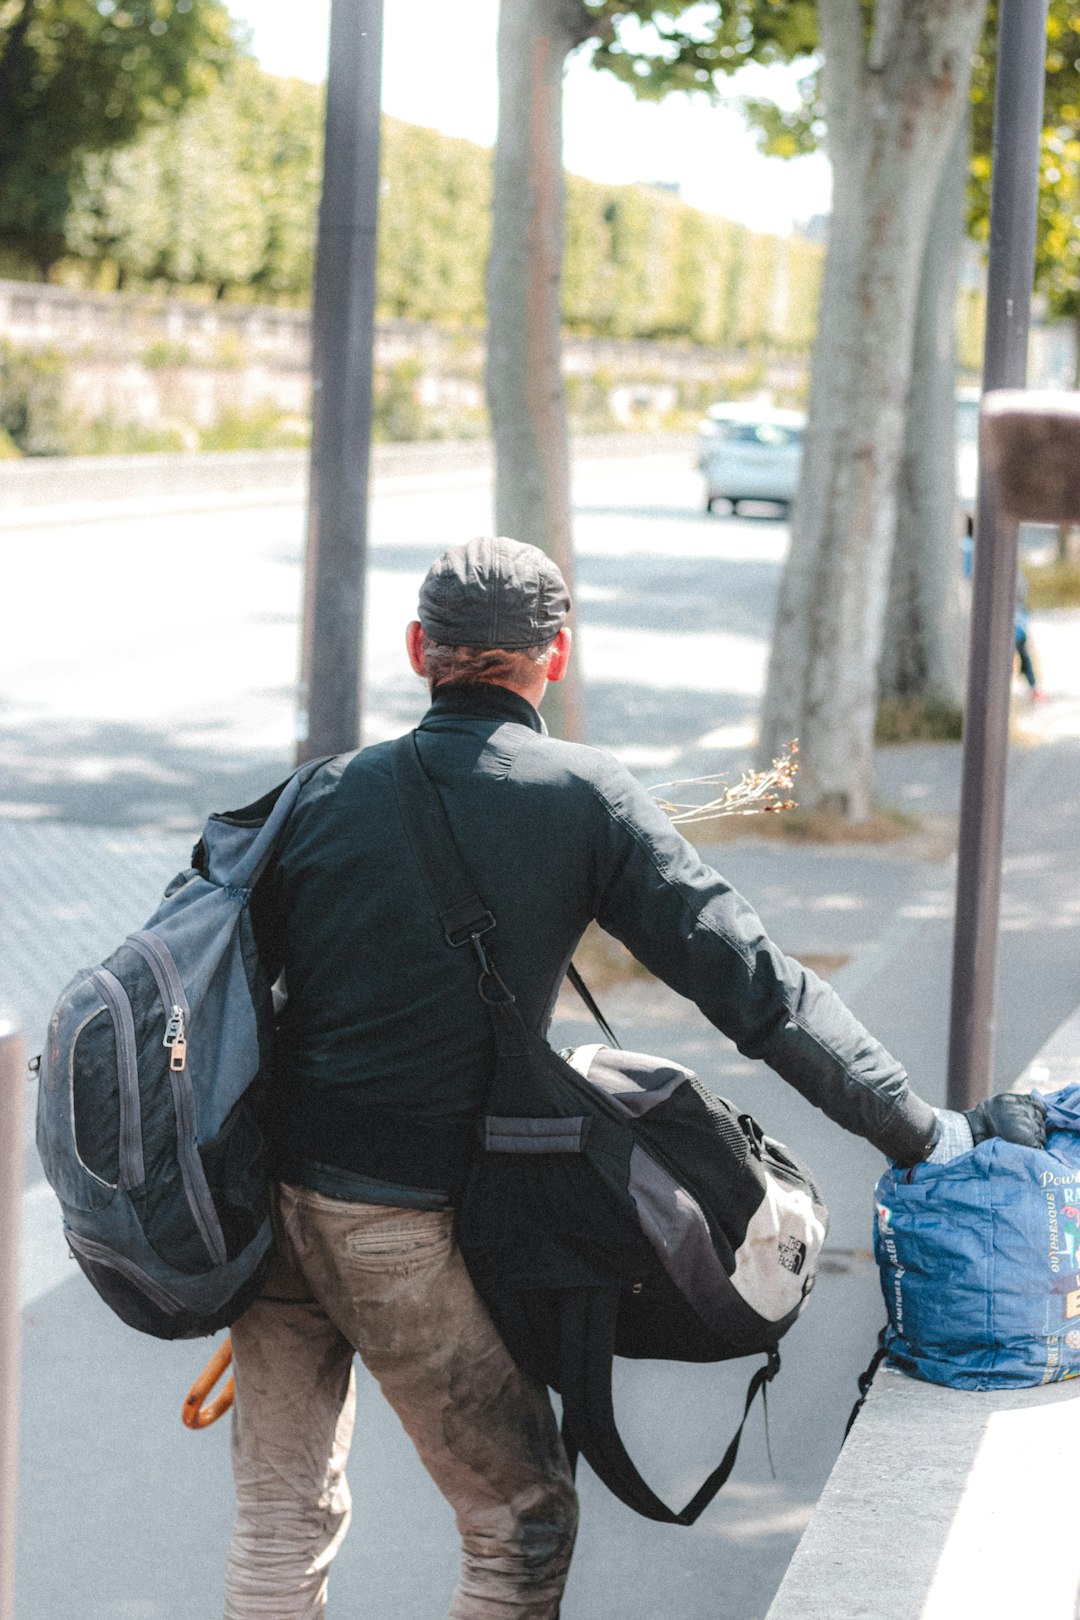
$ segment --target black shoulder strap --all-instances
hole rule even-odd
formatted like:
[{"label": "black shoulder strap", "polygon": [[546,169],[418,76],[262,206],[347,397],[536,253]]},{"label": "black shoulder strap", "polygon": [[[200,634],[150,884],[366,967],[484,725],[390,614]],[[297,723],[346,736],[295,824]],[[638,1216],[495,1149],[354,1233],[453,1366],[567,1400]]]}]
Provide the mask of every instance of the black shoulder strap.
[{"label": "black shoulder strap", "polygon": [[749,1384],[742,1419],[722,1459],[681,1512],[669,1508],[646,1483],[627,1452],[616,1427],[612,1395],[612,1366],[619,1299],[618,1289],[574,1289],[560,1293],[562,1342],[560,1365],[564,1436],[570,1455],[582,1454],[607,1488],[634,1511],[652,1520],[688,1526],[693,1524],[718,1493],[734,1469],[743,1430],[753,1402],[780,1369],[779,1351],[770,1349],[767,1362],[755,1372]]},{"label": "black shoulder strap", "polygon": [[415,731],[396,739],[391,754],[393,775],[407,839],[442,924],[447,943],[456,948],[494,929],[495,919],[478,895],[460,852],[440,796],[421,761]]},{"label": "black shoulder strap", "polygon": [[[422,762],[415,731],[398,738],[391,747],[392,770],[406,835],[427,889],[440,918],[447,943],[455,947],[473,943],[485,971],[491,962],[480,941],[494,928],[496,919],[480,898],[463,859],[439,793]],[[567,976],[593,1016],[608,1043],[616,1048],[620,1045],[575,966],[571,962]]]}]

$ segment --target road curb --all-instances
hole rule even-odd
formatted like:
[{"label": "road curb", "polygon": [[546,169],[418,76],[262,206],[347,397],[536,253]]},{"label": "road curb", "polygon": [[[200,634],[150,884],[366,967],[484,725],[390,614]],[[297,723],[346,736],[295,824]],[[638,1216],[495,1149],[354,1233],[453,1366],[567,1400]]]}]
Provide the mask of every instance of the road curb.
[{"label": "road curb", "polygon": [[[1074,1381],[977,1393],[925,1383],[886,1366],[878,1372],[765,1620],[952,1620],[972,1614],[983,1620],[1014,1620],[1037,1613],[1041,1620],[1075,1620],[1080,1592],[1080,1550],[1073,1537],[1045,1535],[1047,1482],[1068,1477],[1080,1438],[1080,1391]],[[1010,1090],[1055,1089],[1080,1078],[1080,1007],[1060,1024]]]},{"label": "road curb", "polygon": [[[171,453],[122,456],[33,458],[0,463],[0,515],[13,523],[42,508],[51,509],[51,516],[67,522],[69,512],[88,503],[151,502],[151,510],[173,510],[177,501],[188,502],[195,498],[217,503],[229,496],[246,505],[304,499],[308,480],[309,451],[287,450]],[[494,450],[489,439],[382,444],[372,446],[372,477],[374,482],[466,474],[476,477],[491,476]],[[583,435],[570,442],[573,459],[616,459],[685,452],[689,457],[696,442],[692,434],[645,433]]]}]

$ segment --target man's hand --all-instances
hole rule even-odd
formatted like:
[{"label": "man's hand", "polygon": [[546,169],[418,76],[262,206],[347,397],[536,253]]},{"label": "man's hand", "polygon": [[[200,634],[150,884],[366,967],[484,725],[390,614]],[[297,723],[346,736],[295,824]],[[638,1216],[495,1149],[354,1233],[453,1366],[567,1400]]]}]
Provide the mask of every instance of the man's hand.
[{"label": "man's hand", "polygon": [[987,1098],[965,1113],[975,1144],[993,1136],[1030,1148],[1043,1149],[1046,1143],[1045,1104],[1040,1096],[1017,1093],[1003,1093]]}]

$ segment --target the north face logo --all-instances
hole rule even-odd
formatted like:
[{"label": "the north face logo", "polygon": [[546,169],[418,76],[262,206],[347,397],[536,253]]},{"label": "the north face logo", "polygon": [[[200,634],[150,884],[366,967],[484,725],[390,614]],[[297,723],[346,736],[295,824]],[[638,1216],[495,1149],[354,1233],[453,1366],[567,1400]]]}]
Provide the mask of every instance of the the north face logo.
[{"label": "the north face logo", "polygon": [[805,1243],[794,1237],[780,1237],[778,1244],[778,1257],[780,1265],[796,1276],[800,1274],[805,1262],[807,1250]]}]

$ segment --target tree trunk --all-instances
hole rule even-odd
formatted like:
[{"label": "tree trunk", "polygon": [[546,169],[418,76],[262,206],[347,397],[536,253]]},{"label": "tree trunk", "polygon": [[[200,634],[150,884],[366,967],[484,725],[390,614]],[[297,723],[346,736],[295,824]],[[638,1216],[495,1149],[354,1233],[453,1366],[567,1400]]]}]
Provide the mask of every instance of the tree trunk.
[{"label": "tree trunk", "polygon": [[[566,54],[595,30],[596,24],[579,0],[502,0],[498,35],[499,119],[494,165],[491,252],[487,276],[488,332],[486,382],[495,448],[495,519],[497,532],[539,546],[557,562],[574,593],[568,438],[561,364],[561,283],[563,250],[562,83]],[[579,657],[562,683],[549,689],[543,711],[553,734],[583,741],[584,721]]]},{"label": "tree trunk", "polygon": [[963,111],[939,183],[930,221],[918,295],[904,452],[898,485],[897,523],[879,678],[879,697],[959,712],[964,702],[965,630],[961,596],[961,559],[957,517],[955,407],[956,366],[956,309],[970,145],[969,119]]},{"label": "tree trunk", "polygon": [[877,685],[912,361],[915,311],[931,207],[967,92],[986,0],[878,0],[873,40],[866,46],[860,0],[819,0],[825,102],[835,189],[818,332],[813,355],[809,419],[802,477],[793,516],[791,549],[780,592],[762,721],[761,757],[772,758],[792,736],[800,738],[800,800],[808,809],[826,809],[854,822],[868,819],[872,806],[873,741]]}]

